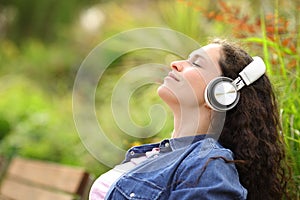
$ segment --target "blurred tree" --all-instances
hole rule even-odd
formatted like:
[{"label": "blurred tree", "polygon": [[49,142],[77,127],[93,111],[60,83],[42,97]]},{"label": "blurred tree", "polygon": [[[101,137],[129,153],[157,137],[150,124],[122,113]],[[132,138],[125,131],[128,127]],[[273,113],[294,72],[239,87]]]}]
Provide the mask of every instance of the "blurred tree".
[{"label": "blurred tree", "polygon": [[9,9],[12,18],[9,23],[2,32],[4,31],[6,37],[18,43],[22,41],[26,38],[38,38],[46,42],[56,39],[58,31],[65,25],[73,21],[74,17],[76,17],[78,13],[82,7],[87,6],[93,2],[93,0],[84,0],[86,1],[76,0],[63,1],[53,0],[47,0],[43,1],[37,0],[0,0],[0,14],[3,13]]},{"label": "blurred tree", "polygon": [[0,114],[0,141],[9,134],[11,130],[11,126],[7,119],[6,119],[2,116]]}]

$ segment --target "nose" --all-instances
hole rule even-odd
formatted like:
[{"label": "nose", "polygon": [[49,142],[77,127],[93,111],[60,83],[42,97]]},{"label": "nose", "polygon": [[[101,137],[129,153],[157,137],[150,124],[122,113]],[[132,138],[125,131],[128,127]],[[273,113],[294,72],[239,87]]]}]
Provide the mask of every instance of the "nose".
[{"label": "nose", "polygon": [[171,63],[171,67],[172,69],[177,71],[180,72],[183,70],[184,66],[184,61],[175,61]]}]

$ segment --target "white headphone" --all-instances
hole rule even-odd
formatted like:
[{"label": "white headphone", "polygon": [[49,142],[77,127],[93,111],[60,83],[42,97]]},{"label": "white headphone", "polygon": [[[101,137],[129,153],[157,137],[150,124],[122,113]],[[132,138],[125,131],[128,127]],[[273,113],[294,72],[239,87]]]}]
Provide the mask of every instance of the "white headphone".
[{"label": "white headphone", "polygon": [[246,85],[249,85],[254,82],[259,78],[265,73],[266,67],[263,60],[259,57],[253,57],[253,61],[248,65],[239,73],[239,77],[234,80],[230,78],[226,77],[218,77],[210,81],[205,90],[205,100],[208,106],[212,109],[216,111],[223,112],[231,109],[238,103],[240,95],[239,90]]}]

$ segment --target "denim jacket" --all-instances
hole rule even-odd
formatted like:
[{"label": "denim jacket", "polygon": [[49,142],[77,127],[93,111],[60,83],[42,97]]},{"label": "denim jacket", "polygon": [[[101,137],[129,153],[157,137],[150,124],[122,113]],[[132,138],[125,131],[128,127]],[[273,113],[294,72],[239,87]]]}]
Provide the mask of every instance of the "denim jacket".
[{"label": "denim jacket", "polygon": [[140,199],[147,200],[172,200],[199,199],[203,200],[236,199],[246,199],[247,191],[240,183],[238,173],[233,163],[225,163],[223,159],[209,159],[213,157],[222,157],[229,160],[233,160],[233,153],[229,150],[224,148],[214,139],[205,134],[193,137],[187,137],[164,140],[162,142],[154,144],[148,144],[131,148],[127,153],[124,162],[128,162],[131,158],[135,158],[143,155],[154,148],[160,148],[159,154],[149,158],[145,161],[138,165],[132,170],[126,173],[117,181],[112,186],[106,197],[107,200]]}]

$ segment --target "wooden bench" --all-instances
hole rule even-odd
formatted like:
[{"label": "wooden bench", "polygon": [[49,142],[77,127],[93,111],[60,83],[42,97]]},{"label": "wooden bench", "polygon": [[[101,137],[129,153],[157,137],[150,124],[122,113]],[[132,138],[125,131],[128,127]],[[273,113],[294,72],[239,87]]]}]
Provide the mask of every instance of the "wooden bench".
[{"label": "wooden bench", "polygon": [[73,167],[42,161],[33,160],[16,157],[9,164],[1,183],[0,192],[0,200],[72,200],[84,200],[88,199],[88,194],[92,181],[90,175],[80,168]]}]

